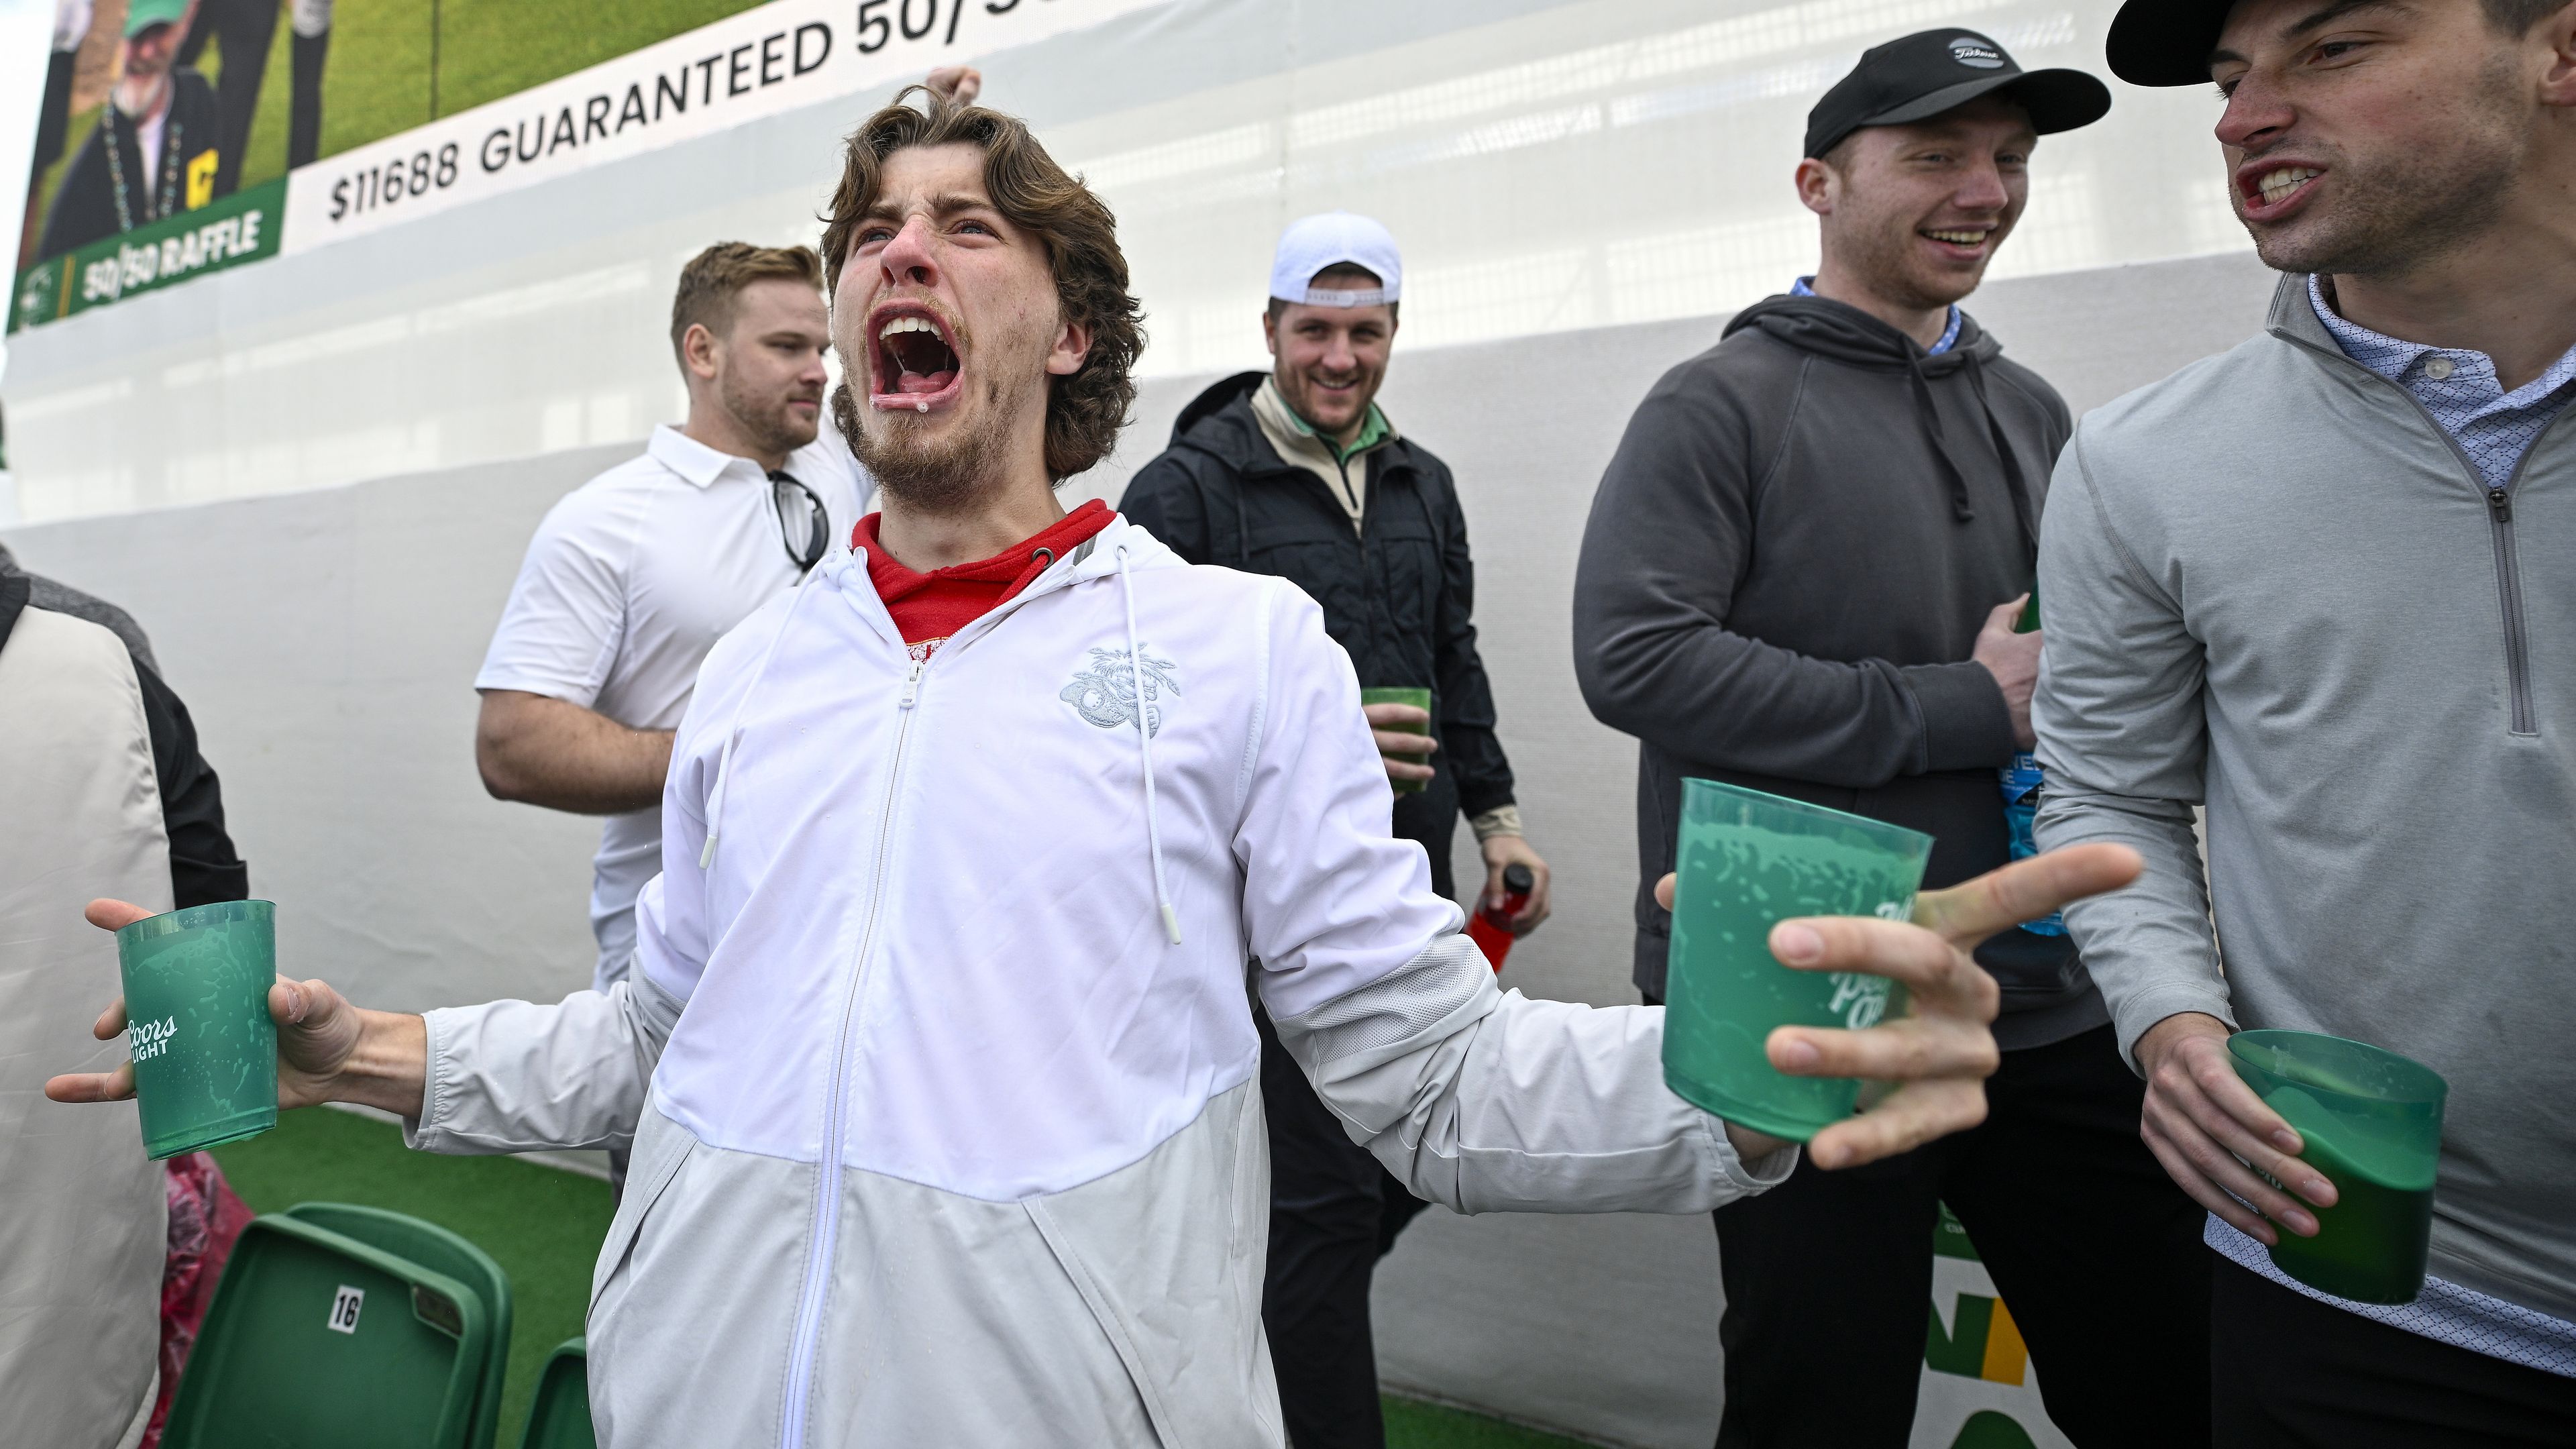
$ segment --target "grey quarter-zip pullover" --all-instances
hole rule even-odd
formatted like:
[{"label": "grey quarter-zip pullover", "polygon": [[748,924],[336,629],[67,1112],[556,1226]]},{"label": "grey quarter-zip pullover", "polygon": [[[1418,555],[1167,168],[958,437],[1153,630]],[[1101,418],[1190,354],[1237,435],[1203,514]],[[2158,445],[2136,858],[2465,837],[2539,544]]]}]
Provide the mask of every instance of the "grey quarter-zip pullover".
[{"label": "grey quarter-zip pullover", "polygon": [[[2494,487],[2408,390],[2347,357],[2317,317],[2303,276],[2284,277],[2263,334],[2088,415],[2057,465],[2038,567],[2048,635],[2034,715],[2049,783],[2036,830],[2043,848],[2100,840],[2134,845],[2149,862],[2140,883],[2065,913],[2128,1053],[2152,1024],[2178,1012],[2364,1040],[2427,1063],[2450,1083],[2431,1260],[2434,1277],[2560,1320],[2576,1320],[2576,904],[2576,427],[2562,411],[2529,447],[2509,488]],[[2191,814],[2206,804],[2207,892]]]}]

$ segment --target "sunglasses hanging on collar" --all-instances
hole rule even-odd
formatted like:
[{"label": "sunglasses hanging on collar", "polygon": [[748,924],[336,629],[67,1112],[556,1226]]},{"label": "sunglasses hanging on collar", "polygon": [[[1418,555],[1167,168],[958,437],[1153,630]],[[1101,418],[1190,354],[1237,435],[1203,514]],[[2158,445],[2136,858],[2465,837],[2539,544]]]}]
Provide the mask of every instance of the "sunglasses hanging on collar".
[{"label": "sunglasses hanging on collar", "polygon": [[781,528],[782,546],[801,577],[812,570],[829,550],[829,520],[821,498],[809,487],[785,471],[770,471],[767,476],[772,486],[772,503]]}]

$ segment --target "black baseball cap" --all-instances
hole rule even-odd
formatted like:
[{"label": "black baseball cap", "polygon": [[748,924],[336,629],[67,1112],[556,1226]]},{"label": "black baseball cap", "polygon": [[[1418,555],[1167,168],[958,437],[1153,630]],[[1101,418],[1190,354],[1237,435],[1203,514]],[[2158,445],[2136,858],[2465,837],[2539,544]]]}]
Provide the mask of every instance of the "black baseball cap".
[{"label": "black baseball cap", "polygon": [[[1985,95],[2000,93],[2027,109],[2036,131],[2043,134],[2077,129],[2101,118],[2112,105],[2108,88],[2094,76],[2072,68],[2024,72],[1996,42],[1977,32],[1947,27],[1906,36],[1866,51],[1853,71],[1826,92],[1809,114],[1804,155],[1818,158],[1860,128],[1925,120]],[[2130,11],[2150,0],[2131,0]]]},{"label": "black baseball cap", "polygon": [[2114,75],[2133,84],[2164,87],[2206,84],[2211,80],[2209,61],[2236,0],[2128,0],[2114,17],[2106,37],[2107,62]]}]

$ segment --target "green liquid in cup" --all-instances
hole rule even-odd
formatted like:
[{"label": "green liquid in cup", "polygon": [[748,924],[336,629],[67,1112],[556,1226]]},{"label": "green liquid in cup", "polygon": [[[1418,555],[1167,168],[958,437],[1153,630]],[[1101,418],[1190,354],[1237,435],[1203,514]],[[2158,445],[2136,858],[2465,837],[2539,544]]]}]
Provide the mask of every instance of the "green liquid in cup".
[{"label": "green liquid in cup", "polygon": [[2237,1073],[2303,1138],[2302,1160],[2322,1172],[2338,1189],[2335,1207],[2314,1209],[2320,1231],[2312,1239],[2281,1230],[2268,1255],[2284,1273],[2323,1292],[2360,1303],[2403,1304],[2419,1297],[2425,1275],[2446,1083],[2422,1064],[2366,1044],[2310,1033],[2250,1030],[2230,1038],[2230,1056]]},{"label": "green liquid in cup", "polygon": [[[1408,705],[1429,712],[1432,706],[1432,691],[1427,688],[1403,687],[1374,687],[1361,690],[1362,705],[1387,704]],[[1426,790],[1429,782],[1424,780],[1389,780],[1395,793],[1420,793]],[[1423,734],[1426,739],[1426,747],[1420,757],[1399,756],[1428,765],[1431,753],[1427,743],[1431,729],[1427,723],[1418,731],[1395,728],[1394,732]]]},{"label": "green liquid in cup", "polygon": [[126,1033],[135,1071],[142,1134],[148,1157],[156,1160],[256,1135],[274,1126],[277,1118],[276,1037],[266,998],[276,975],[272,902],[218,902],[148,918],[116,932],[129,1024]]},{"label": "green liquid in cup", "polygon": [[1678,880],[1669,957],[1662,1061],[1667,1087],[1704,1111],[1761,1132],[1801,1142],[1854,1112],[1861,1086],[1856,1080],[1788,1076],[1771,1067],[1763,1047],[1771,1030],[1784,1024],[1862,1030],[1903,1006],[1887,978],[1857,973],[1800,972],[1781,965],[1768,948],[1769,931],[1780,920],[1803,916],[1854,915],[1908,920],[1933,841],[1919,832],[1712,781],[1686,779],[1678,845]]}]

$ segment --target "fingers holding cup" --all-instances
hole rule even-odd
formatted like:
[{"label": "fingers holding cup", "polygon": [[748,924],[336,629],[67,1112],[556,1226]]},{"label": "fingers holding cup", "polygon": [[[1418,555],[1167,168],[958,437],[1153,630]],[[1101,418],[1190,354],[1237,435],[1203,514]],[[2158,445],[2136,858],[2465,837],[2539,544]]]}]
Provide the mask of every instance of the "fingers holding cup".
[{"label": "fingers holding cup", "polygon": [[1870,1110],[1817,1132],[1806,1147],[1810,1158],[1820,1169],[1845,1169],[1895,1156],[1984,1122],[1988,1106],[1981,1079],[1948,1079],[1909,1083],[1888,1095]]},{"label": "fingers holding cup", "polygon": [[49,1100],[60,1103],[103,1103],[127,1100],[135,1095],[134,1069],[128,1061],[105,1073],[74,1073],[54,1076],[45,1083],[44,1093]]},{"label": "fingers holding cup", "polygon": [[1822,1169],[1845,1168],[1895,1155],[1983,1121],[1987,1107],[1981,1082],[1999,1066],[2000,1054],[1989,1027],[2000,996],[1993,980],[1957,949],[1921,926],[1882,920],[1842,917],[1783,921],[1772,933],[1775,954],[1796,970],[1849,972],[1884,977],[1903,987],[1904,1014],[1855,1031],[1783,1025],[1770,1033],[1765,1045],[1772,1067],[1786,1075],[1854,1079],[1874,1085],[1861,1093],[1862,1114],[1827,1126],[1809,1141],[1810,1158]]},{"label": "fingers holding cup", "polygon": [[1853,916],[1799,918],[1780,922],[1770,933],[1771,954],[1791,969],[1810,972],[1845,973],[1884,978],[1903,988],[1917,1015],[1929,1012],[1985,1023],[1993,1021],[2001,1000],[1997,983],[1962,950],[1929,929],[1910,923]]},{"label": "fingers holding cup", "polygon": [[113,932],[159,913],[122,900],[111,898],[99,898],[91,901],[84,910],[84,918],[95,927]]}]

